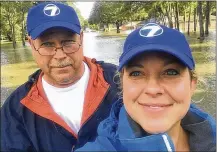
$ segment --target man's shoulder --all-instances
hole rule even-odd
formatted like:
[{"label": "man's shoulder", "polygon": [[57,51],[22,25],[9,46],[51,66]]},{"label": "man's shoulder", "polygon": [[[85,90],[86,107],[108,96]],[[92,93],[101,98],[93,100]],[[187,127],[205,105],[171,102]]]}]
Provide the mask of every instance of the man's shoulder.
[{"label": "man's shoulder", "polygon": [[102,61],[99,61],[94,58],[92,58],[84,57],[84,62],[86,62],[88,64],[96,64],[100,65],[103,69],[105,71],[106,70],[107,71],[111,71],[116,72],[117,70],[117,65],[111,63],[107,63],[107,62],[100,60]]},{"label": "man's shoulder", "polygon": [[118,71],[117,70],[117,65],[110,63],[109,63],[102,61],[96,61],[97,64],[102,65],[100,66],[104,69],[103,70],[114,72]]}]

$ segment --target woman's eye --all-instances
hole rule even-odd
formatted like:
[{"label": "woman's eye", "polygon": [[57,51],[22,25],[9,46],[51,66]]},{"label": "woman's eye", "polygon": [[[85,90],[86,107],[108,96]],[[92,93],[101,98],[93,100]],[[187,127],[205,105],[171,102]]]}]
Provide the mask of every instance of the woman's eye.
[{"label": "woman's eye", "polygon": [[166,70],[164,74],[167,75],[172,76],[180,74],[177,70],[173,69],[170,69]]},{"label": "woman's eye", "polygon": [[49,42],[45,42],[40,45],[43,47],[53,47],[55,45],[53,43]]},{"label": "woman's eye", "polygon": [[129,74],[131,76],[140,76],[141,74],[142,73],[138,71],[134,71]]}]

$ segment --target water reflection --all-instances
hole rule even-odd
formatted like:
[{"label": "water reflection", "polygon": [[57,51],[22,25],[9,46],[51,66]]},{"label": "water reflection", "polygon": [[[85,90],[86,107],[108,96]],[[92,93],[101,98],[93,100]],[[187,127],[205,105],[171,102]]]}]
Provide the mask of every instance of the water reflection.
[{"label": "water reflection", "polygon": [[121,53],[123,45],[124,40],[122,38],[116,37],[102,37],[97,33],[89,32],[91,33],[84,33],[84,55],[92,58],[96,58],[97,60],[101,60],[112,63],[117,65],[118,63],[118,59]]},{"label": "water reflection", "polygon": [[22,47],[21,45],[17,45],[19,46],[14,50],[11,45],[12,44],[5,44],[7,45],[2,45],[1,48],[1,65],[10,64],[20,63],[24,62],[33,61],[33,59],[30,48],[28,45],[28,43],[26,47]]}]

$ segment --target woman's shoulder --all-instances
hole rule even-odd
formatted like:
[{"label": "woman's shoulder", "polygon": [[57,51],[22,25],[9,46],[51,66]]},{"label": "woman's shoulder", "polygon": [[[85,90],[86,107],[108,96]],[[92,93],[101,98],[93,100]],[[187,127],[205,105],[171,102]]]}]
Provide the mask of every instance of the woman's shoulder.
[{"label": "woman's shoulder", "polygon": [[116,100],[112,106],[111,111],[109,117],[104,120],[100,123],[97,131],[98,135],[99,136],[103,136],[109,138],[116,138],[117,134],[117,130],[119,119],[119,115],[122,105],[123,107],[123,103],[122,99],[118,99],[117,102]]}]

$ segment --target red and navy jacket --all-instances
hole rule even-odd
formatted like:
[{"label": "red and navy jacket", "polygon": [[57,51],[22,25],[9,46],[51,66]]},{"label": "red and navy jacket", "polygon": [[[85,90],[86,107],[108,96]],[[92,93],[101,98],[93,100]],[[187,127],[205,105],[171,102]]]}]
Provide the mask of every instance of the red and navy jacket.
[{"label": "red and navy jacket", "polygon": [[[84,62],[86,62],[91,71],[85,98],[83,113],[82,112],[81,128],[76,135],[71,128],[56,114],[47,100],[42,85],[42,79],[43,73],[40,69],[30,76],[28,81],[16,89],[4,103],[1,109],[1,151],[28,151],[65,152],[72,151],[75,147],[78,148],[84,145],[88,141],[95,140],[98,124],[109,115],[112,103],[117,97],[118,87],[114,80],[114,76],[116,71],[116,66],[112,64],[96,61],[95,59],[91,59],[84,57]],[[72,99],[72,102],[76,102],[76,99]]]}]

